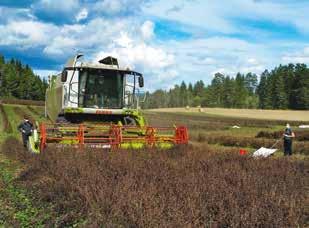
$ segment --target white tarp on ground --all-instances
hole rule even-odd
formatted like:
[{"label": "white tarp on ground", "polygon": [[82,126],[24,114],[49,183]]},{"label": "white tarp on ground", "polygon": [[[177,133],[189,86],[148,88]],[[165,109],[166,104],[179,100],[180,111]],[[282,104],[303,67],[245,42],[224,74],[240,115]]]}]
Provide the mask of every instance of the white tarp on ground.
[{"label": "white tarp on ground", "polygon": [[253,153],[253,157],[258,157],[262,156],[263,157],[267,157],[271,155],[277,151],[277,149],[270,149],[262,147]]},{"label": "white tarp on ground", "polygon": [[309,125],[300,125],[299,128],[309,128]]}]

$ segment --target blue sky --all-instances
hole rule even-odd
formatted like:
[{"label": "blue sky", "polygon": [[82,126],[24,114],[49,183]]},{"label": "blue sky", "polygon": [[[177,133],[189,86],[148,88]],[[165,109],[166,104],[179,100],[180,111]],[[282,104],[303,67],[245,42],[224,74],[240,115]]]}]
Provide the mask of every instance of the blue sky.
[{"label": "blue sky", "polygon": [[305,0],[174,0],[167,1],[161,0],[23,0],[16,1],[8,0],[0,0],[0,53],[9,58],[17,58],[33,67],[36,73],[42,76],[61,71],[63,65],[67,59],[78,51],[84,52],[87,61],[95,61],[107,55],[113,55],[119,58],[120,64],[124,67],[128,66],[144,73],[146,80],[146,88],[150,90],[161,88],[167,89],[182,81],[191,82],[203,79],[206,84],[211,81],[214,73],[219,72],[233,76],[239,71],[245,73],[250,71],[259,74],[266,68],[271,69],[279,64],[294,63],[304,63],[309,64],[309,1]]}]

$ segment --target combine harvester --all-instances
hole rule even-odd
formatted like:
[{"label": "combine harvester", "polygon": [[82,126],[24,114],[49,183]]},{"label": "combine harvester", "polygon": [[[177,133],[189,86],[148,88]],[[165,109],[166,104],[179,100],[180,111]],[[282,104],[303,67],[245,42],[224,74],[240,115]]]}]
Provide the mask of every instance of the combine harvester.
[{"label": "combine harvester", "polygon": [[36,153],[40,153],[50,144],[55,144],[63,146],[71,146],[79,148],[89,147],[96,148],[122,148],[126,149],[130,148],[137,149],[157,147],[160,148],[170,148],[176,145],[188,143],[188,132],[186,126],[162,127],[158,127],[148,126],[143,116],[139,110],[140,90],[144,85],[144,80],[142,74],[128,69],[121,69],[118,64],[118,59],[111,57],[107,57],[101,60],[96,64],[87,63],[80,61],[82,55],[78,55],[68,61],[61,74],[57,76],[53,76],[49,81],[49,86],[46,92],[45,111],[46,117],[50,119],[53,124],[47,123],[40,123],[29,138],[29,151]]}]

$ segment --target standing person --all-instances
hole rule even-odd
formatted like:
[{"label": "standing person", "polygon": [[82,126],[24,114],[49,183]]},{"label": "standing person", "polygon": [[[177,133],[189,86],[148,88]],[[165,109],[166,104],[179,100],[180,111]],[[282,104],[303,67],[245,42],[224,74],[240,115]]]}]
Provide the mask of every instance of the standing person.
[{"label": "standing person", "polygon": [[292,138],[296,137],[295,136],[295,135],[291,128],[289,124],[287,124],[286,127],[285,131],[283,135],[284,141],[284,156],[291,156],[292,154]]},{"label": "standing person", "polygon": [[22,134],[22,138],[24,147],[27,147],[28,139],[31,134],[33,130],[33,124],[30,122],[28,117],[26,116],[24,116],[24,120],[19,124],[18,129]]}]

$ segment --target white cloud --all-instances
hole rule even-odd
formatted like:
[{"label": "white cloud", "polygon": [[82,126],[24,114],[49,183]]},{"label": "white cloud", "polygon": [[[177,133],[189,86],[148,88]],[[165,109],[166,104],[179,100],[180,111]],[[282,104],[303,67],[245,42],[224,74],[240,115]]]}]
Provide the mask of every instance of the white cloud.
[{"label": "white cloud", "polygon": [[259,63],[257,59],[253,58],[249,58],[247,61],[249,64],[254,65],[258,65]]},{"label": "white cloud", "polygon": [[65,57],[70,56],[75,53],[75,50],[79,50],[85,52],[91,52],[91,53],[106,49],[111,44],[112,44],[122,31],[130,30],[136,34],[134,28],[139,28],[140,26],[135,25],[133,22],[122,19],[118,19],[117,21],[104,19],[94,19],[87,23],[82,25],[78,24],[68,25],[55,25],[32,20],[20,21],[22,20],[15,21],[13,20],[6,24],[2,25],[0,23],[0,45],[12,48],[24,49],[28,49],[32,47],[39,48],[41,47],[45,53],[50,57],[56,56],[57,57]]},{"label": "white cloud", "polygon": [[19,8],[1,7],[0,5],[0,23],[9,22],[12,20],[20,19],[24,20],[31,19],[36,19],[34,15],[32,13],[30,9],[24,8]]},{"label": "white cloud", "polygon": [[131,47],[132,45],[132,41],[133,41],[128,35],[126,32],[121,32],[119,37],[115,39],[116,44],[117,44],[121,47]]},{"label": "white cloud", "polygon": [[55,75],[59,74],[59,72],[51,70],[45,69],[35,69],[33,70],[35,74],[41,76],[43,78],[47,78],[48,76]]},{"label": "white cloud", "polygon": [[258,74],[262,72],[267,68],[280,63],[273,61],[277,59],[277,57],[269,48],[273,44],[266,45],[251,43],[240,39],[223,37],[218,36],[204,39],[191,39],[183,41],[168,41],[164,46],[166,51],[174,55],[175,68],[179,74],[173,83],[180,83],[182,80],[194,82],[201,79],[208,83],[212,80],[214,73],[220,72],[231,76],[235,76],[239,72],[245,73],[249,72],[253,72]]},{"label": "white cloud", "polygon": [[265,65],[257,65],[253,66],[245,66],[239,69],[238,68],[238,72],[244,73],[248,73],[251,72],[259,74],[263,72],[265,69]]},{"label": "white cloud", "polygon": [[95,5],[95,9],[98,11],[103,11],[107,14],[116,14],[120,12],[121,12],[123,5],[121,1],[119,0],[107,1],[109,0],[104,0],[102,1],[98,1]]},{"label": "white cloud", "polygon": [[57,33],[57,27],[53,25],[35,21],[13,21],[5,25],[0,25],[0,45],[10,46],[11,45],[25,49],[42,45],[47,45],[50,39],[50,37]]},{"label": "white cloud", "polygon": [[304,54],[309,56],[309,46],[307,47],[305,47],[303,53],[304,51]]},{"label": "white cloud", "polygon": [[235,74],[237,73],[230,70],[228,70],[224,68],[220,68],[213,70],[211,73],[212,77],[213,76],[217,73],[219,73],[227,75]]},{"label": "white cloud", "polygon": [[77,41],[73,39],[67,37],[57,36],[52,40],[51,44],[45,47],[43,51],[46,54],[52,56],[63,56],[65,52],[66,53],[75,53],[78,51],[77,46]]},{"label": "white cloud", "polygon": [[[147,5],[143,7],[144,13],[165,19],[172,20],[206,29],[207,30],[223,33],[230,33],[239,32],[239,28],[232,22],[236,17],[237,19],[268,20],[281,24],[283,23],[296,26],[301,32],[309,33],[309,26],[307,22],[309,18],[308,14],[309,6],[307,2],[303,1],[292,1],[288,4],[281,1],[265,1],[243,0],[226,0],[216,1],[212,0],[206,1],[199,0],[195,1],[185,1],[181,0],[169,1],[160,0]],[[169,9],[177,9],[172,11]],[[246,33],[246,31],[242,31],[242,33]]]},{"label": "white cloud", "polygon": [[123,67],[138,68],[147,71],[151,71],[160,70],[170,66],[174,63],[174,56],[168,53],[159,47],[150,46],[144,43],[138,43],[140,42],[133,43],[132,38],[128,44],[129,45],[125,45],[121,42],[120,46],[117,38],[115,43],[109,47],[106,51],[100,52],[96,55],[96,60],[101,59],[107,55],[112,55],[118,58],[120,63]]},{"label": "white cloud", "polygon": [[114,16],[124,15],[135,14],[139,14],[141,11],[141,7],[151,0],[102,0],[94,3],[92,7],[91,7],[94,12],[97,12],[105,15]]},{"label": "white cloud", "polygon": [[146,44],[143,40],[149,39],[152,34],[152,23],[147,21],[141,25],[138,22],[118,19],[117,21],[112,20],[94,19],[88,23],[83,25],[78,24],[58,26],[50,24],[33,21],[14,21],[4,26],[0,26],[0,34],[6,34],[6,36],[0,36],[0,45],[13,45],[25,49],[32,47],[43,47],[42,51],[48,58],[65,59],[79,51],[84,52],[86,56],[93,55],[103,57],[109,54],[118,57],[121,64],[134,68],[148,75],[152,75],[154,80],[166,80],[163,78],[173,79],[178,75],[178,71],[174,66],[174,55],[166,51],[164,46],[152,44]]},{"label": "white cloud", "polygon": [[74,12],[78,7],[79,9],[79,0],[41,0],[36,3],[33,4],[32,7],[35,10],[41,10],[45,12]]},{"label": "white cloud", "polygon": [[84,9],[80,10],[78,14],[77,14],[75,18],[77,22],[78,22],[87,18],[88,16],[88,12],[86,8],[82,8]]},{"label": "white cloud", "polygon": [[[222,1],[193,1],[195,2],[181,0],[169,1],[160,0],[148,5],[143,7],[144,12],[151,15],[162,18],[170,20],[174,20],[186,24],[217,31],[219,30],[223,33],[227,33],[231,32],[235,30],[234,26],[227,20],[222,17],[218,6],[220,5],[220,8],[222,8]],[[170,10],[172,9],[178,9],[176,10]]]},{"label": "white cloud", "polygon": [[215,62],[215,60],[213,58],[207,57],[205,58],[201,61],[201,64],[214,64]]},{"label": "white cloud", "polygon": [[305,47],[304,47],[302,51],[298,52],[288,53],[282,56],[282,62],[287,63],[285,64],[292,63],[302,63],[309,64],[309,46]]},{"label": "white cloud", "polygon": [[141,29],[142,36],[144,40],[148,40],[152,38],[153,38],[154,34],[154,23],[148,20],[146,21],[142,24]]},{"label": "white cloud", "polygon": [[158,88],[168,88],[172,84],[179,74],[177,69],[174,64],[175,64],[175,59],[174,55],[164,50],[164,47],[153,45],[146,44],[145,42],[140,41],[140,39],[135,39],[131,37],[126,33],[121,33],[119,37],[106,49],[95,54],[94,59],[96,62],[100,59],[109,55],[113,56],[117,58],[121,67],[133,69],[142,72],[146,77],[146,81],[145,85],[146,89],[152,90]]}]

